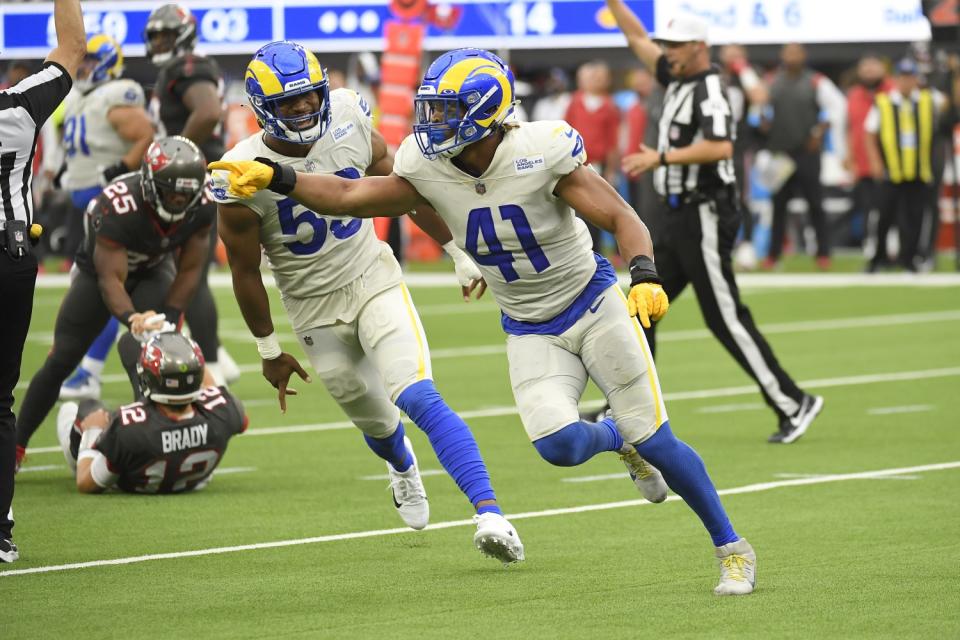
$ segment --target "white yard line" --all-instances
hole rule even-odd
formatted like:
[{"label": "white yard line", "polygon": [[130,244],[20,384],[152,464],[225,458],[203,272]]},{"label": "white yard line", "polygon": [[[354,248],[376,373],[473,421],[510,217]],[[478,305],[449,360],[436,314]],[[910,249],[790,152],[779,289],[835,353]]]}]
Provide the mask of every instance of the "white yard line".
[{"label": "white yard line", "polygon": [[923,405],[911,405],[888,407],[880,407],[872,408],[867,411],[868,415],[886,415],[910,413],[932,411],[935,407],[932,405]]},{"label": "white yard line", "polygon": [[724,413],[746,411],[758,410],[766,408],[766,405],[762,403],[734,403],[732,404],[712,405],[696,409],[697,413],[705,414]]},{"label": "white yard line", "polygon": [[[815,474],[793,473],[778,473],[773,476],[781,478],[818,478],[827,477],[828,474]],[[884,476],[879,476],[870,479],[879,480],[916,480],[920,478],[920,476],[914,475],[888,475]]]},{"label": "white yard line", "polygon": [[[389,474],[380,474],[376,475],[372,475],[362,476],[358,479],[370,481],[385,481],[390,479]],[[420,475],[424,477],[427,476],[441,476],[446,474],[445,470],[433,469],[425,469],[420,471]]]},{"label": "white yard line", "polygon": [[625,473],[617,473],[581,476],[562,478],[560,482],[571,483],[583,483],[599,481],[628,479],[629,475]]},{"label": "white yard line", "polygon": [[[107,566],[125,565],[153,561],[206,556],[359,539],[413,533],[409,528],[372,530],[277,541],[136,556],[0,571],[0,577],[56,572]],[[960,461],[943,463],[805,478],[789,479],[741,486],[717,491],[721,496],[753,493],[782,488],[864,479],[960,468]],[[544,517],[549,517],[640,506],[652,504],[642,499],[631,500],[527,512],[507,515],[511,521]],[[435,530],[474,525],[472,519],[442,522],[428,525],[427,530]],[[666,501],[680,501],[678,496],[670,495]]]},{"label": "white yard line", "polygon": [[[772,323],[761,325],[761,331],[767,334],[785,334],[871,327],[880,327],[956,321],[960,319],[960,309],[909,314],[864,316],[783,323]],[[506,353],[505,342],[495,344],[448,348],[431,349],[431,359],[436,360],[497,355]],[[660,331],[657,339],[662,342],[682,342],[712,338],[712,334],[706,329]],[[252,340],[247,330],[221,330],[220,337],[249,345]],[[32,332],[27,341],[50,345],[54,337],[51,332]],[[127,383],[128,379],[125,374],[106,374],[101,379],[103,384]],[[260,372],[260,362],[239,364],[242,373]],[[297,340],[292,333],[278,333],[278,339],[289,344],[296,344]],[[23,380],[15,387],[19,390],[27,389],[28,381]]]},{"label": "white yard line", "polygon": [[[941,287],[960,286],[960,273],[894,274],[832,273],[822,274],[754,274],[737,274],[737,283],[740,289],[777,287],[788,288],[827,288],[904,286],[915,287]],[[427,288],[459,287],[451,266],[451,271],[442,273],[406,273],[403,278],[408,286]],[[41,274],[37,280],[37,289],[65,288],[69,283],[69,274]],[[210,273],[209,284],[214,288],[232,288],[231,275],[227,272]],[[267,288],[275,288],[275,281],[271,275],[265,273],[263,280]],[[620,281],[623,286],[629,285],[629,278],[621,274]]]},{"label": "white yard line", "polygon": [[213,473],[214,476],[221,475],[253,472],[257,471],[257,467],[226,467],[222,468],[217,468]]},{"label": "white yard line", "polygon": [[[804,388],[824,388],[960,376],[960,367],[946,368],[912,371],[862,375],[802,381],[797,384]],[[334,422],[257,428],[248,429],[242,437],[261,436],[347,429],[356,428],[350,421],[343,420]],[[664,400],[671,402],[755,394],[758,390],[754,384],[745,386],[665,393]],[[516,415],[517,411],[515,405],[508,405],[474,410],[458,411],[459,415],[464,419],[499,417]],[[60,447],[39,447],[29,449],[27,454],[37,454],[59,452]],[[582,403],[583,408],[601,407],[602,401],[590,401]]]}]

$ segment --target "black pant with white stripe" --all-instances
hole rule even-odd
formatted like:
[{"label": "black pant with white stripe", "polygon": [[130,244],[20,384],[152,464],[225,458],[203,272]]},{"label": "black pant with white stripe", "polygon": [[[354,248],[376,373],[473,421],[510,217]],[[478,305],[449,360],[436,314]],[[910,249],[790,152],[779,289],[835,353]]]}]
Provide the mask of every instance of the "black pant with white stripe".
[{"label": "black pant with white stripe", "polygon": [[14,476],[16,445],[15,416],[12,410],[14,400],[13,393],[19,379],[23,348],[31,320],[35,285],[38,268],[36,258],[31,254],[14,261],[5,250],[0,249],[0,298],[3,302],[3,310],[0,314],[0,539],[12,539],[13,520],[9,516],[14,490]]},{"label": "black pant with white stripe", "polygon": [[[758,384],[767,403],[781,418],[796,413],[804,394],[779,364],[770,347],[756,326],[748,308],[742,303],[732,268],[731,254],[742,219],[740,212],[733,198],[724,194],[723,198],[685,204],[666,212],[664,232],[656,235],[659,239],[655,246],[655,263],[669,300],[675,300],[689,283],[693,285],[704,320],[713,334],[742,367]],[[651,349],[655,349],[655,333],[653,329],[646,332]]]}]

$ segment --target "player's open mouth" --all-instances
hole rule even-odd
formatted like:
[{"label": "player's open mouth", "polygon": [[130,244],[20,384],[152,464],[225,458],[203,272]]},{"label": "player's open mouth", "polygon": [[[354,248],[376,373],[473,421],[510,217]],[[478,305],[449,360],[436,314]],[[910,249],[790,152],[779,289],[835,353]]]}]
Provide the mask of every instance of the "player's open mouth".
[{"label": "player's open mouth", "polygon": [[308,116],[299,118],[292,118],[287,120],[287,125],[291,130],[298,131],[303,131],[315,126],[318,121],[318,115],[312,114]]}]

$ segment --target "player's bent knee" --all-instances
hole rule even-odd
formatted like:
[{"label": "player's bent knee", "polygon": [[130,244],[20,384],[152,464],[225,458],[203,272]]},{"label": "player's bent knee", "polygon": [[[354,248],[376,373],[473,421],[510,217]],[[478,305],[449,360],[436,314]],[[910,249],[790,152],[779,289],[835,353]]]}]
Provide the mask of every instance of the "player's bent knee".
[{"label": "player's bent knee", "polygon": [[420,371],[417,358],[398,358],[383,370],[383,377],[385,386],[389,395],[394,402],[410,387],[421,381],[429,381],[429,378],[424,378]]},{"label": "player's bent knee", "polygon": [[577,422],[569,425],[554,433],[534,441],[533,445],[544,460],[556,466],[570,467],[580,465],[590,457],[586,440],[583,436],[581,423]]}]

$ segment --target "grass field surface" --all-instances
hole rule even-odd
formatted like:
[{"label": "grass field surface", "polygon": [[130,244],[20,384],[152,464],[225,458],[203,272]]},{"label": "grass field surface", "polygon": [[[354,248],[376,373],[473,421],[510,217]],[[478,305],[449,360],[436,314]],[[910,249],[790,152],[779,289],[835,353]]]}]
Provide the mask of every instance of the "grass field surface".
[{"label": "grass field surface", "polygon": [[[879,638],[960,638],[960,286],[920,288],[901,284],[881,287],[773,287],[747,290],[745,298],[786,368],[802,385],[826,398],[825,410],[800,442],[784,447],[765,443],[776,422],[749,379],[705,330],[691,291],[675,301],[659,333],[658,364],[673,431],[702,454],[738,532],[749,539],[758,553],[758,589],[751,597],[717,598],[711,593],[717,577],[710,540],[691,511],[679,499],[655,506],[642,501],[613,453],[574,468],[556,468],[542,461],[529,443],[514,410],[497,311],[490,300],[463,306],[455,288],[411,288],[430,342],[437,387],[473,427],[500,499],[525,542],[527,561],[506,569],[472,549],[472,509],[440,467],[423,434],[407,423],[424,473],[434,526],[423,532],[404,530],[391,502],[383,467],[319,384],[300,384],[286,415],[279,414],[274,392],[260,376],[257,354],[228,288],[217,288],[223,341],[246,372],[232,390],[245,402],[251,421],[248,433],[233,440],[212,485],[197,494],[176,496],[78,495],[56,444],[53,412],[35,436],[27,462],[17,480],[15,537],[23,559],[0,570],[0,638],[465,638]],[[46,354],[62,288],[39,289],[18,396]],[[114,405],[129,401],[130,391],[114,354],[107,366],[104,400]],[[276,296],[272,307],[285,348],[300,356]],[[592,386],[584,400],[600,400]]]}]

